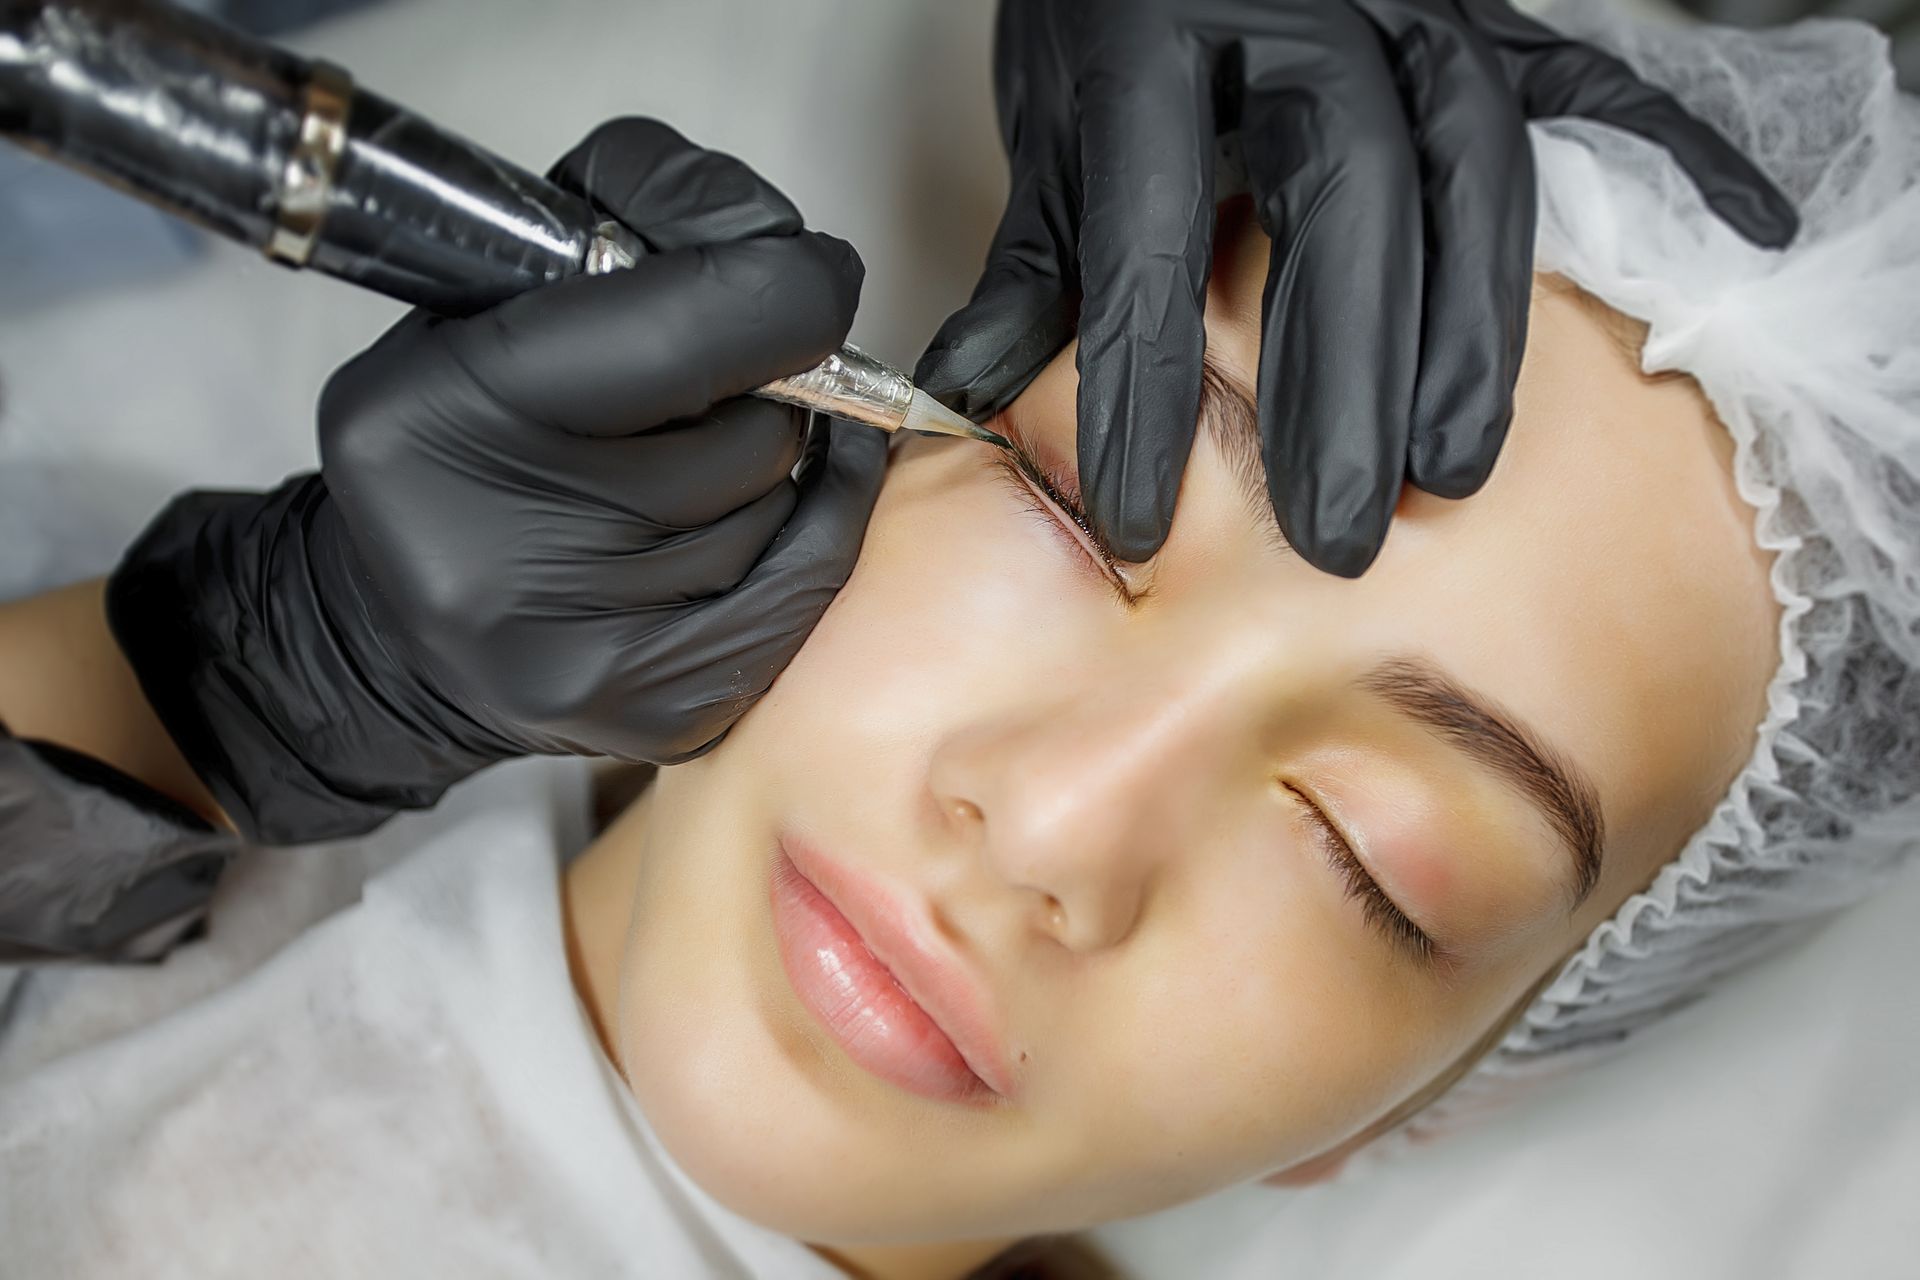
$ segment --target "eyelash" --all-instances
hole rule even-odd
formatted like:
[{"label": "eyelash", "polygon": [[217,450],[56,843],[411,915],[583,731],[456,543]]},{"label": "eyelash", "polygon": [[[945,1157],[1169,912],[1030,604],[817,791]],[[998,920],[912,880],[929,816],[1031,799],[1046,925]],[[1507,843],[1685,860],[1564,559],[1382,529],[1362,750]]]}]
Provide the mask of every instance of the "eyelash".
[{"label": "eyelash", "polygon": [[1403,913],[1366,869],[1346,839],[1319,806],[1298,790],[1288,786],[1288,791],[1299,800],[1325,854],[1337,872],[1343,877],[1346,897],[1360,902],[1367,922],[1423,963],[1436,965],[1444,959],[1443,953],[1431,937]]},{"label": "eyelash", "polygon": [[[1118,573],[1116,560],[1093,530],[1080,504],[1066,497],[1063,485],[1016,443],[1013,451],[995,451],[993,460],[998,472],[1030,511],[1041,517],[1057,535],[1072,544],[1074,550],[1096,569],[1122,603],[1130,606],[1138,603],[1140,597],[1127,586]],[[1085,539],[1084,543],[1060,526],[1059,515],[1064,515],[1073,522]],[[1089,545],[1097,555],[1089,553]]]}]

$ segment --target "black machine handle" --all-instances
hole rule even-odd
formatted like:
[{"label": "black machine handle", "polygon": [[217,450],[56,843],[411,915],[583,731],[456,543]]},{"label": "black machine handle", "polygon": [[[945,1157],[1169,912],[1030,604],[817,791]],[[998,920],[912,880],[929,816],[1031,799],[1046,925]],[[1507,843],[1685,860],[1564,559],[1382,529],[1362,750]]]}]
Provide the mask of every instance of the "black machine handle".
[{"label": "black machine handle", "polygon": [[0,0],[0,136],[293,266],[310,267],[405,302],[445,313],[467,313],[588,267],[600,220],[588,202],[377,95],[355,90],[344,73],[156,0]]}]

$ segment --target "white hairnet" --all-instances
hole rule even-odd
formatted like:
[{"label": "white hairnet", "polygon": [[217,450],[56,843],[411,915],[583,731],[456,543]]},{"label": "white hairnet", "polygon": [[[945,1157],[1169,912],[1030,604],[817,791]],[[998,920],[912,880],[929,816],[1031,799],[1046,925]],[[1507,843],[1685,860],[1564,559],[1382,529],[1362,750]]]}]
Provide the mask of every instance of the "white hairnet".
[{"label": "white hairnet", "polygon": [[1537,263],[1649,326],[1643,368],[1684,371],[1696,380],[1735,439],[1736,484],[1757,513],[1756,539],[1776,556],[1771,582],[1783,609],[1779,665],[1752,756],[1706,824],[1652,882],[1593,933],[1439,1115],[1622,1040],[1870,892],[1920,845],[1920,102],[1897,93],[1884,37],[1856,22],[1812,21],[1763,33],[1644,24],[1591,0],[1575,0],[1543,15],[1558,30],[1613,51],[1733,140],[1783,188],[1804,219],[1798,239],[1781,253],[1756,250],[1712,215],[1665,152],[1626,134],[1586,122],[1554,121],[1533,127],[1540,193]]}]

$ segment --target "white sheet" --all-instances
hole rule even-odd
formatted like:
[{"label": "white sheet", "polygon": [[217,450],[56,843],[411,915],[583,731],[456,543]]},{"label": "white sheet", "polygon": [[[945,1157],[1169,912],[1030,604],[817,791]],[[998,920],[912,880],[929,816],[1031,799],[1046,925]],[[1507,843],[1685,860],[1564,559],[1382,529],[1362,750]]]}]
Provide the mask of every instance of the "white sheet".
[{"label": "white sheet", "polygon": [[[1254,1187],[1103,1233],[1141,1276],[1459,1277],[1920,1276],[1920,1110],[1911,1081],[1920,1058],[1920,1005],[1908,985],[1920,968],[1920,881],[1912,877],[1795,956],[1748,978],[1638,1052],[1487,1127],[1352,1183],[1295,1194]],[[990,4],[851,0],[580,1],[540,6],[507,0],[418,0],[332,25],[305,42],[382,88],[538,168],[604,115],[657,113],[700,141],[735,151],[782,183],[813,222],[853,239],[870,267],[857,340],[905,363],[970,285],[1004,190],[987,93]],[[28,533],[63,528],[78,537],[60,572],[102,568],[167,491],[182,484],[262,485],[311,462],[312,399],[330,367],[372,338],[395,308],[320,279],[300,279],[223,249],[205,267],[167,283],[0,323],[0,593],[9,570],[47,572]]]},{"label": "white sheet", "polygon": [[[584,808],[578,763],[533,761],[487,776],[444,811],[383,843],[406,854],[371,878],[350,902],[287,942],[253,937],[266,914],[297,915],[303,878],[341,879],[327,849],[258,854],[248,897],[227,895],[209,941],[187,947],[160,969],[37,973],[0,1039],[0,1272],[82,1280],[454,1275],[519,1280],[588,1277],[772,1276],[832,1280],[837,1273],[800,1244],[740,1220],[698,1191],[667,1159],[595,1038],[567,978],[557,875],[564,807]],[[75,1034],[76,1006],[103,1032],[101,1011],[120,1023],[105,1039]],[[262,940],[272,955],[247,955]]]}]

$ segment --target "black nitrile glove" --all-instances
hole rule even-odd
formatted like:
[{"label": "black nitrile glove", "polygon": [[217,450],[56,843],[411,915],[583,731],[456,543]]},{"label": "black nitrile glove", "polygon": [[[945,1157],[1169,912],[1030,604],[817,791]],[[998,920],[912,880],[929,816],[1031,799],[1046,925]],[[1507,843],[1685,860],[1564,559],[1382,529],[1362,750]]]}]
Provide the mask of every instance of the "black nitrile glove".
[{"label": "black nitrile glove", "polygon": [[525,753],[591,752],[667,764],[700,753],[760,696],[792,657],[853,567],[884,463],[885,436],[868,428],[818,422],[797,484],[807,414],[739,393],[817,362],[842,343],[854,316],[863,267],[846,243],[804,230],[794,205],[737,160],[700,149],[659,123],[629,119],[601,127],[552,175],[634,230],[650,250],[632,270],[552,284],[463,320],[411,314],[331,378],[319,405],[322,475],[294,479],[273,494],[188,494],[161,514],[110,583],[110,622],[164,723],[228,813],[251,838],[286,844],[364,831],[398,808],[430,805],[449,784],[494,760]]},{"label": "black nitrile glove", "polygon": [[1210,267],[1216,135],[1238,132],[1260,223],[1273,240],[1258,376],[1259,422],[1272,502],[1287,538],[1310,563],[1356,577],[1378,552],[1404,479],[1438,496],[1465,497],[1484,483],[1505,436],[1524,339],[1531,283],[1535,196],[1527,119],[1578,115],[1637,133],[1668,149],[1721,217],[1753,242],[1775,248],[1792,239],[1798,220],[1784,197],[1718,134],[1610,56],[1559,35],[1496,0],[1003,0],[996,37],[996,95],[1013,177],[1009,202],[973,300],[944,324],[918,367],[915,381],[959,411],[980,419],[1006,405],[1079,328],[1079,472],[1089,518],[1120,559],[1144,561],[1165,541],[1195,428],[1201,376],[1203,298]]}]

